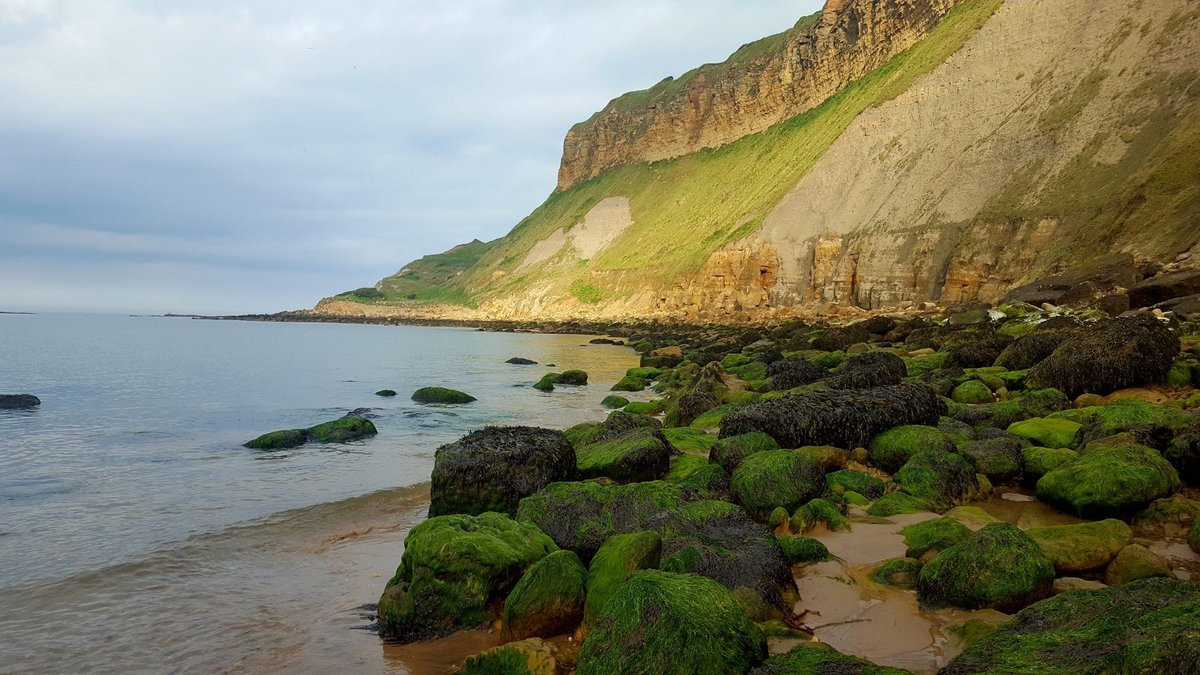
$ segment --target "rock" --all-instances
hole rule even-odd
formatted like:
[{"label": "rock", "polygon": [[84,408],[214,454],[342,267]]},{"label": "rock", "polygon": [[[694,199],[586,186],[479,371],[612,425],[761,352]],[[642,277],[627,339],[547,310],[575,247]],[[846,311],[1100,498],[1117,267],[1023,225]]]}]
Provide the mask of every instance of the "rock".
[{"label": "rock", "polygon": [[1043,278],[1022,286],[1010,290],[1004,297],[1004,302],[1021,302],[1039,306],[1049,310],[1058,309],[1054,306],[1066,303],[1065,297],[1076,287],[1086,284],[1092,290],[1105,291],[1120,287],[1126,287],[1142,279],[1143,273],[1135,264],[1132,256],[1128,254],[1113,254],[1113,255],[1096,259],[1088,266]]},{"label": "rock", "polygon": [[437,450],[431,478],[430,515],[435,516],[454,513],[477,514],[489,511],[515,513],[520,500],[533,494],[553,482],[575,480],[578,474],[574,450],[563,433],[555,430],[530,427],[488,427],[474,432]]},{"label": "rock", "polygon": [[38,397],[30,394],[0,394],[0,409],[27,409],[40,406],[41,402]]},{"label": "rock", "polygon": [[845,492],[855,492],[869,499],[876,499],[882,496],[885,485],[883,480],[864,471],[852,470],[840,470],[826,474],[828,487],[836,492],[839,488]]},{"label": "rock", "polygon": [[589,344],[598,345],[612,345],[621,346],[625,344],[625,342],[621,340],[616,340],[608,338],[595,338],[590,340],[589,339]]},{"label": "rock", "polygon": [[587,591],[584,618],[585,627],[590,627],[620,586],[624,583],[630,573],[640,570],[659,568],[662,555],[662,537],[656,532],[646,531],[611,536],[600,546],[587,571]]},{"label": "rock", "polygon": [[587,373],[581,370],[567,370],[560,374],[554,384],[578,386],[588,385],[588,377]]},{"label": "rock", "polygon": [[685,426],[689,425],[702,415],[718,407],[720,403],[716,396],[709,392],[692,390],[685,393],[680,397],[667,416],[667,424],[677,426]]},{"label": "rock", "polygon": [[903,424],[934,424],[945,411],[945,404],[926,386],[908,384],[860,390],[828,391],[789,395],[779,399],[750,404],[726,415],[720,425],[720,438],[756,431],[768,432],[781,446],[800,447],[808,445],[827,445],[852,448],[866,445],[878,432]]},{"label": "rock", "polygon": [[610,391],[616,391],[635,392],[644,390],[647,385],[646,380],[637,377],[625,376],[612,387]]},{"label": "rock", "polygon": [[916,498],[926,509],[941,512],[963,503],[977,496],[979,492],[979,483],[973,466],[958,454],[935,451],[923,451],[916,454],[896,473],[895,478],[904,492]]},{"label": "rock", "polygon": [[909,514],[929,510],[923,500],[903,492],[898,491],[886,494],[873,503],[867,510],[868,515],[876,517],[887,517],[900,514]]},{"label": "rock", "polygon": [[952,606],[967,609],[990,607],[1000,609],[1018,607],[1048,594],[1055,576],[1053,564],[1032,539],[1013,525],[1006,523],[992,523],[941,553],[923,567],[918,577],[917,592],[921,602],[930,606]]},{"label": "rock", "polygon": [[1154,449],[1128,442],[1123,442],[1115,445],[1089,444],[1076,460],[1049,471],[1035,484],[1038,498],[1061,509],[1085,518],[1103,518],[1113,516],[1127,516],[1143,509],[1153,500],[1170,496],[1178,489],[1180,482],[1175,469]]},{"label": "rock", "polygon": [[1052,594],[1057,595],[1071,591],[1082,590],[1097,590],[1106,588],[1108,586],[1101,582],[1075,577],[1060,577],[1055,579],[1052,589]]},{"label": "rock", "polygon": [[869,342],[872,336],[858,324],[844,327],[832,327],[825,330],[812,341],[811,345],[813,349],[829,352],[842,351],[856,343]]},{"label": "rock", "polygon": [[732,499],[757,520],[765,522],[773,509],[780,506],[790,511],[823,493],[826,486],[824,469],[820,464],[798,452],[790,450],[766,450],[746,457],[731,476],[730,489]]},{"label": "rock", "polygon": [[1195,294],[1166,301],[1155,305],[1156,309],[1172,312],[1177,318],[1183,321],[1195,321],[1200,319],[1200,294]]},{"label": "rock", "polygon": [[398,394],[395,390],[387,389],[383,389],[376,392],[375,391],[375,395],[382,397],[394,397]]},{"label": "rock", "polygon": [[1120,399],[1099,407],[1061,411],[1050,415],[1051,418],[1069,420],[1083,425],[1077,434],[1076,445],[1085,445],[1090,442],[1130,431],[1139,442],[1158,448],[1166,448],[1178,431],[1184,430],[1195,419],[1188,414],[1171,406],[1159,405],[1135,399]]},{"label": "rock", "polygon": [[1086,392],[1105,394],[1123,388],[1164,382],[1173,361],[1180,351],[1179,339],[1159,320],[1146,313],[1101,322],[1087,328],[1065,341],[1048,357],[1030,369],[1027,381],[1031,387],[1054,387],[1072,398]]},{"label": "rock", "polygon": [[580,651],[578,673],[584,675],[615,673],[652,673],[689,675],[745,673],[767,658],[766,638],[727,589],[708,579],[692,575],[645,570],[634,573],[615,593],[596,620]]},{"label": "rock", "polygon": [[976,471],[986,476],[995,483],[1008,483],[1019,479],[1023,471],[1023,451],[1021,439],[1015,435],[996,429],[986,428],[980,431],[976,440],[960,442],[959,453],[974,463]]},{"label": "rock", "polygon": [[520,357],[512,357],[504,362],[508,364],[521,365],[537,365],[537,362],[526,358]]},{"label": "rock", "polygon": [[1059,574],[1069,574],[1099,570],[1107,566],[1121,550],[1132,542],[1132,530],[1123,522],[1114,518],[1101,521],[1077,524],[1052,526],[1028,529],[1026,533],[1036,542],[1051,560]]},{"label": "rock", "polygon": [[1169,564],[1159,556],[1145,547],[1138,544],[1129,544],[1120,550],[1105,571],[1105,583],[1109,585],[1123,585],[1137,580],[1155,577],[1171,577]]},{"label": "rock", "polygon": [[997,518],[988,513],[981,508],[976,506],[960,506],[949,510],[945,514],[946,517],[953,518],[966,526],[973,531],[980,529],[988,524],[995,522],[999,522]]},{"label": "rock", "polygon": [[919,559],[907,558],[896,558],[888,560],[875,569],[872,578],[878,583],[906,588],[915,588],[920,571],[925,564]]},{"label": "rock", "polygon": [[853,356],[846,361],[830,376],[820,382],[833,389],[862,389],[900,384],[907,373],[907,367],[903,360],[893,354],[885,352],[876,352]]},{"label": "rock", "polygon": [[910,672],[897,668],[879,666],[865,659],[842,654],[826,643],[809,641],[795,646],[788,652],[771,656],[760,666],[751,671],[749,675],[843,674],[848,675],[904,675]]},{"label": "rock", "polygon": [[828,376],[828,370],[801,357],[790,357],[768,364],[767,375],[772,381],[772,390],[785,390],[814,383]]},{"label": "rock", "polygon": [[1200,611],[1200,585],[1173,579],[1149,579],[1123,586],[1061,594],[1027,608],[988,636],[973,644],[941,671],[943,675],[965,675],[982,673],[1185,673],[1187,664],[1200,663],[1200,643],[1196,639],[1197,616]]},{"label": "rock", "polygon": [[1144,510],[1135,515],[1132,520],[1133,527],[1139,536],[1159,538],[1176,537],[1186,537],[1194,522],[1200,518],[1200,501],[1189,499],[1180,494],[1168,498],[1155,500]]},{"label": "rock", "polygon": [[345,443],[363,439],[377,434],[376,428],[370,420],[354,416],[347,416],[342,418],[314,426],[307,430],[309,440],[324,443]]},{"label": "rock", "polygon": [[795,451],[799,453],[821,465],[826,472],[843,468],[850,460],[851,451],[831,446],[804,446]]},{"label": "rock", "polygon": [[504,598],[530,566],[557,549],[552,540],[531,524],[516,522],[498,513],[486,513],[478,516],[456,515],[433,517],[414,527],[406,537],[403,556],[396,574],[388,583],[378,604],[380,634],[405,642],[440,637],[461,629],[477,628],[489,620],[488,607]]},{"label": "rock", "polygon": [[990,403],[995,400],[992,390],[985,384],[978,380],[969,380],[957,386],[952,392],[951,397],[955,402],[967,404],[973,404]]},{"label": "rock", "polygon": [[905,557],[922,560],[934,557],[937,553],[947,549],[972,535],[972,531],[959,521],[948,517],[943,517],[907,526],[899,531],[907,548]]},{"label": "rock", "polygon": [[605,440],[618,437],[633,429],[642,428],[657,430],[661,428],[662,423],[652,417],[624,412],[618,410],[610,413],[601,425],[599,435],[593,441]]},{"label": "rock", "polygon": [[506,599],[502,616],[501,640],[506,641],[521,640],[531,637],[549,637],[571,633],[583,620],[587,571],[575,553],[564,550],[558,550],[535,562],[525,573]]},{"label": "rock", "polygon": [[1028,441],[1034,445],[1049,448],[1072,448],[1077,434],[1082,425],[1067,419],[1039,418],[1033,418],[1012,424],[1007,428],[1008,432]]},{"label": "rock", "polygon": [[538,638],[531,638],[495,647],[467,658],[463,668],[457,671],[457,675],[558,675],[559,665],[553,645]]},{"label": "rock", "polygon": [[556,383],[561,375],[561,373],[552,372],[544,374],[533,386],[533,388],[543,392],[553,392],[555,383]]},{"label": "rock", "polygon": [[964,405],[953,415],[955,419],[974,426],[989,426],[1004,430],[1015,422],[1037,417],[1045,417],[1070,407],[1070,402],[1064,394],[1056,389],[1026,390],[1006,400],[984,405]]},{"label": "rock", "polygon": [[671,449],[657,429],[643,427],[631,429],[619,435],[575,448],[579,476],[584,479],[605,477],[621,482],[653,481],[665,476],[670,469]]},{"label": "rock", "polygon": [[743,460],[747,457],[755,453],[767,450],[777,450],[779,446],[772,437],[762,432],[752,432],[720,439],[714,445],[709,454],[709,462],[720,466],[729,474],[734,473]]},{"label": "rock", "polygon": [[947,357],[943,365],[948,368],[978,368],[991,367],[1013,339],[1004,334],[994,334],[956,344],[952,343],[946,349]]},{"label": "rock", "polygon": [[1177,432],[1164,453],[1165,458],[1175,467],[1184,480],[1194,485],[1200,485],[1200,421],[1188,425],[1188,426]]},{"label": "rock", "polygon": [[658,399],[646,402],[633,401],[624,406],[623,410],[628,413],[640,415],[657,415],[665,410],[667,403],[666,399]]},{"label": "rock", "polygon": [[1193,552],[1200,553],[1200,518],[1197,518],[1187,536],[1187,542],[1190,548]]},{"label": "rock", "polygon": [[460,404],[473,402],[477,399],[467,394],[456,390],[440,387],[426,387],[417,390],[412,395],[412,400],[419,403],[430,404],[434,403],[447,404]]},{"label": "rock", "polygon": [[953,452],[957,450],[955,444],[947,435],[937,428],[923,425],[904,425],[887,430],[872,439],[869,448],[869,459],[877,467],[889,473],[894,473],[916,454],[923,451]]},{"label": "rock", "polygon": [[1078,457],[1078,452],[1065,448],[1047,448],[1034,446],[1021,449],[1025,473],[1028,477],[1036,480],[1051,471],[1073,461]]},{"label": "rock", "polygon": [[613,409],[622,409],[630,403],[629,399],[618,395],[608,395],[601,401],[601,405],[606,408]]},{"label": "rock", "polygon": [[1177,272],[1158,275],[1131,285],[1126,290],[1131,306],[1136,307],[1147,307],[1176,298],[1200,293],[1200,269],[1192,269]]},{"label": "rock", "polygon": [[828,531],[848,531],[852,529],[852,524],[835,505],[824,499],[813,499],[797,509],[790,519],[789,526],[792,531],[801,533],[810,531],[818,525],[824,525]]},{"label": "rock", "polygon": [[810,537],[787,535],[777,535],[776,539],[785,558],[791,565],[825,560],[829,558],[829,551],[823,543],[816,539]]},{"label": "rock", "polygon": [[304,444],[309,440],[308,431],[304,429],[290,429],[270,432],[245,443],[243,447],[266,450],[294,448]]}]

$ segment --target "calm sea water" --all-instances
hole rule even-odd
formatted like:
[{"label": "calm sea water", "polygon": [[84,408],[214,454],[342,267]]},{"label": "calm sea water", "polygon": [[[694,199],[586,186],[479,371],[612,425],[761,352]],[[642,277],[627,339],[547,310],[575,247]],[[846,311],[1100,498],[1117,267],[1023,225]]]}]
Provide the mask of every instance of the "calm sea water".
[{"label": "calm sea water", "polygon": [[[423,516],[435,447],[486,424],[528,424],[561,428],[603,415],[599,401],[637,357],[627,348],[586,344],[587,337],[483,333],[464,329],[235,322],[71,315],[0,316],[0,393],[34,393],[44,402],[33,411],[0,411],[0,672],[251,672],[265,670],[421,670],[380,656],[377,638],[352,629],[363,624],[361,604],[373,602],[398,561],[403,532]],[[347,445],[308,445],[278,453],[247,450],[240,444],[268,430],[308,426],[369,407],[380,433],[372,439]],[[503,364],[512,355],[589,371],[592,385],[541,393],[529,387],[547,368]],[[430,384],[466,390],[480,400],[468,406],[422,406],[407,400],[407,393]],[[387,387],[402,394],[388,400],[372,394]]]}]

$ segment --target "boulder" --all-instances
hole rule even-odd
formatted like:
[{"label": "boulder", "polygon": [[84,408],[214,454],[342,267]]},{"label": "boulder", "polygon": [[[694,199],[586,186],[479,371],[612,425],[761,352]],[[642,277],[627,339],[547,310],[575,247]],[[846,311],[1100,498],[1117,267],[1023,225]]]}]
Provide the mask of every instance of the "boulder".
[{"label": "boulder", "polygon": [[891,559],[878,566],[873,573],[872,578],[878,583],[906,588],[912,588],[916,585],[920,572],[925,564],[920,560],[908,557]]},{"label": "boulder", "polygon": [[584,479],[605,477],[621,482],[635,482],[656,480],[665,476],[670,469],[671,449],[659,430],[647,427],[632,428],[617,436],[580,446],[575,451],[579,476]]},{"label": "boulder", "polygon": [[1073,461],[1078,457],[1078,452],[1065,448],[1048,448],[1034,446],[1022,448],[1022,455],[1024,470],[1026,477],[1035,480],[1040,478],[1048,472]]},{"label": "boulder", "polygon": [[729,591],[710,579],[693,575],[645,570],[633,573],[612,597],[596,620],[580,651],[578,675],[637,674],[723,675],[746,672],[767,658],[766,638]]},{"label": "boulder", "polygon": [[924,565],[918,577],[917,592],[921,602],[930,606],[951,606],[967,609],[990,607],[1003,610],[1021,606],[1049,594],[1055,575],[1053,564],[1033,539],[1010,523],[992,523],[946,550]]},{"label": "boulder", "polygon": [[780,506],[790,511],[822,494],[826,488],[825,473],[822,465],[797,451],[780,449],[759,452],[746,457],[731,476],[730,491],[733,501],[743,507],[757,520],[765,522],[773,509]]},{"label": "boulder", "polygon": [[586,372],[581,370],[567,370],[559,375],[554,384],[578,386],[588,385],[588,376]]},{"label": "boulder", "polygon": [[718,398],[710,392],[693,390],[685,393],[680,397],[667,416],[668,425],[679,426],[686,426],[690,424],[703,414],[717,408],[720,404]]},{"label": "boulder", "polygon": [[1043,418],[1034,418],[1011,424],[1007,429],[1009,433],[1019,437],[1037,446],[1052,448],[1069,448],[1073,447],[1078,432],[1082,425],[1067,419]]},{"label": "boulder", "polygon": [[477,628],[490,620],[488,608],[504,598],[530,566],[557,549],[552,540],[531,524],[517,522],[499,513],[486,513],[477,516],[457,515],[433,517],[414,527],[406,537],[402,559],[395,575],[387,584],[378,604],[380,634],[405,642],[441,637],[461,629]]},{"label": "boulder", "polygon": [[797,509],[789,521],[789,527],[792,531],[801,533],[810,531],[820,524],[830,531],[848,531],[852,529],[852,524],[834,504],[824,499],[813,499]]},{"label": "boulder", "polygon": [[440,387],[425,387],[419,389],[412,394],[411,399],[416,402],[426,404],[460,404],[473,402],[477,399],[463,392],[451,389]]},{"label": "boulder", "polygon": [[554,391],[554,386],[562,373],[552,372],[544,375],[535,383],[532,385],[534,389],[544,392],[550,392]]},{"label": "boulder", "polygon": [[1056,412],[1065,410],[1071,406],[1070,400],[1061,392],[1055,389],[1025,390],[1017,396],[994,403],[982,405],[963,405],[953,415],[956,420],[978,427],[989,426],[1004,430],[1013,423],[1032,418],[1048,416]]},{"label": "boulder", "polygon": [[648,382],[644,379],[626,375],[611,388],[611,391],[635,392],[644,390]]},{"label": "boulder", "polygon": [[375,393],[376,396],[391,398],[389,397],[394,397],[398,394],[395,390],[387,389],[383,389],[376,392]]},{"label": "boulder", "polygon": [[1017,480],[1023,473],[1023,445],[1021,439],[1014,435],[997,429],[985,428],[979,432],[976,439],[960,443],[959,453],[974,463],[976,472],[986,475],[993,483],[1007,483]]},{"label": "boulder", "polygon": [[1029,369],[1051,355],[1058,347],[1073,334],[1069,331],[1037,331],[1019,338],[1005,348],[996,359],[995,365],[1006,368],[1011,371],[1016,371]]},{"label": "boulder", "polygon": [[1175,470],[1156,450],[1130,442],[1120,442],[1110,445],[1099,442],[1088,445],[1078,458],[1048,472],[1037,481],[1036,488],[1038,498],[1058,508],[1086,518],[1099,518],[1128,516],[1143,509],[1154,500],[1172,495],[1179,487],[1180,481]]},{"label": "boulder", "polygon": [[578,474],[575,451],[563,433],[555,430],[530,427],[487,427],[437,449],[431,479],[431,499],[429,514],[435,516],[455,513],[476,514],[492,511],[515,513],[520,500],[533,494],[553,482],[574,480]]},{"label": "boulder", "polygon": [[935,451],[923,451],[916,454],[896,473],[895,478],[904,492],[916,498],[926,509],[941,512],[964,503],[978,496],[980,488],[974,467],[968,461],[958,454]]},{"label": "boulder", "polygon": [[992,403],[995,399],[992,390],[985,384],[979,380],[971,379],[956,386],[951,394],[951,399],[958,403],[971,404]]},{"label": "boulder", "polygon": [[894,473],[916,454],[923,451],[953,452],[957,449],[954,442],[943,432],[936,427],[920,425],[902,425],[883,432],[871,440],[869,448],[869,459],[877,467],[889,473]]},{"label": "boulder", "polygon": [[457,675],[555,675],[559,673],[558,651],[552,643],[546,642],[539,638],[531,638],[498,646],[467,658],[463,667],[456,671]]},{"label": "boulder", "polygon": [[537,362],[526,358],[520,357],[512,357],[504,362],[508,364],[521,365],[537,365]]},{"label": "boulder", "polygon": [[1186,537],[1194,522],[1200,519],[1200,501],[1192,500],[1178,494],[1168,498],[1155,500],[1144,510],[1135,515],[1132,520],[1132,525],[1136,533],[1140,536],[1159,538],[1176,537]]},{"label": "boulder", "polygon": [[308,429],[307,434],[309,440],[322,443],[345,443],[363,439],[377,434],[376,428],[370,420],[356,416],[348,415],[339,419],[317,425]]},{"label": "boulder", "polygon": [[1120,389],[1164,382],[1180,347],[1179,339],[1160,321],[1151,314],[1138,314],[1100,322],[1084,329],[1061,344],[1052,354],[1030,369],[1027,380],[1030,386],[1056,388],[1071,398],[1087,392],[1106,394]]},{"label": "boulder", "polygon": [[879,666],[865,659],[842,654],[827,644],[821,642],[807,641],[795,646],[788,652],[771,656],[761,665],[751,671],[749,675],[795,675],[799,674],[840,675],[907,675],[909,671],[897,668]]},{"label": "boulder", "polygon": [[587,571],[576,554],[566,550],[557,550],[531,565],[505,600],[502,616],[501,640],[506,641],[521,640],[532,637],[549,637],[571,633],[583,620]]},{"label": "boulder", "polygon": [[517,519],[534,524],[553,539],[559,547],[575,551],[585,561],[591,560],[603,542],[613,535],[659,529],[655,526],[684,504],[684,490],[677,484],[661,481],[620,485],[602,481],[552,483],[534,495],[521,500]]},{"label": "boulder", "polygon": [[816,562],[828,559],[830,554],[826,546],[818,540],[810,537],[791,535],[777,535],[776,539],[788,563],[793,565],[801,563]]},{"label": "boulder", "polygon": [[869,342],[873,336],[860,325],[853,325],[844,327],[832,327],[826,329],[811,342],[812,349],[829,352],[833,352],[843,350],[857,343]]},{"label": "boulder", "polygon": [[584,625],[589,628],[605,607],[607,603],[631,573],[639,570],[659,568],[662,556],[662,538],[657,532],[646,531],[610,536],[601,546],[592,560],[587,572],[587,591],[584,615]]},{"label": "boulder", "polygon": [[876,517],[887,517],[902,514],[911,514],[929,510],[923,500],[901,491],[886,494],[874,502],[867,510],[868,515]]},{"label": "boulder", "polygon": [[813,363],[802,357],[791,357],[776,361],[768,365],[767,374],[772,383],[772,390],[784,390],[811,384],[828,376],[830,372],[825,368]]},{"label": "boulder", "polygon": [[922,560],[929,558],[971,536],[972,531],[959,521],[947,516],[907,526],[899,531],[904,540],[906,550],[905,557]]},{"label": "boulder", "polygon": [[779,446],[772,437],[762,432],[752,432],[720,439],[712,447],[709,455],[709,462],[721,466],[728,474],[732,474],[746,457],[765,450],[777,450]]},{"label": "boulder", "polygon": [[1200,269],[1192,269],[1158,275],[1129,286],[1126,291],[1132,307],[1147,307],[1173,299],[1200,293]]},{"label": "boulder", "polygon": [[1107,585],[1121,585],[1142,579],[1157,577],[1171,577],[1169,564],[1159,556],[1142,545],[1136,544],[1129,544],[1119,551],[1106,570],[1104,580]]},{"label": "boulder", "polygon": [[247,442],[244,447],[255,449],[268,450],[292,448],[302,445],[309,441],[308,430],[304,429],[292,429],[269,432]]},{"label": "boulder", "polygon": [[42,403],[38,397],[30,394],[0,394],[0,409],[27,409],[39,406]]},{"label": "boulder", "polygon": [[833,389],[862,389],[900,384],[907,375],[907,367],[902,359],[895,355],[887,352],[874,352],[853,356],[846,361],[830,376],[820,382]]},{"label": "boulder", "polygon": [[883,480],[866,472],[848,469],[826,473],[826,480],[830,489],[836,492],[840,489],[844,493],[853,492],[872,500],[881,497],[886,486]]},{"label": "boulder", "polygon": [[601,402],[602,406],[609,409],[623,409],[630,403],[629,399],[618,395],[608,395]]},{"label": "boulder", "polygon": [[1026,532],[1042,549],[1051,560],[1059,574],[1071,574],[1104,569],[1124,547],[1132,543],[1132,530],[1123,522],[1114,518],[1101,521],[1066,525],[1050,526],[1030,529]]}]

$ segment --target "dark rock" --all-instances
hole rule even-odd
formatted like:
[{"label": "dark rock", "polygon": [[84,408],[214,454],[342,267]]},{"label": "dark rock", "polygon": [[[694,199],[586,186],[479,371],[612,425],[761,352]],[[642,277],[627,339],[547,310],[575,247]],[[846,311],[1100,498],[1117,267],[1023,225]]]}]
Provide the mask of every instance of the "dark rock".
[{"label": "dark rock", "polygon": [[783,390],[810,384],[828,376],[830,371],[801,357],[792,357],[776,361],[768,365],[767,374],[772,381],[772,389]]},{"label": "dark rock", "polygon": [[1131,309],[1131,302],[1129,296],[1124,293],[1112,293],[1099,298],[1090,306],[1111,316],[1117,316]]},{"label": "dark rock", "polygon": [[987,367],[993,365],[1002,352],[1013,340],[1007,336],[994,334],[984,336],[964,342],[947,350],[949,354],[945,362],[945,368],[972,368]]},{"label": "dark rock", "polygon": [[1030,369],[1027,381],[1030,387],[1053,387],[1072,398],[1086,392],[1107,394],[1118,389],[1164,382],[1180,347],[1179,338],[1150,313],[1108,320],[1091,326],[1063,342],[1052,354]]},{"label": "dark rock", "polygon": [[39,398],[33,395],[27,394],[9,394],[7,395],[0,395],[0,409],[26,409],[39,406],[41,402]]},{"label": "dark rock", "polygon": [[851,357],[831,376],[820,382],[834,389],[862,389],[900,384],[907,373],[907,367],[903,360],[893,354],[885,352],[874,352]]},{"label": "dark rock", "polygon": [[917,593],[922,603],[933,607],[952,606],[967,609],[990,607],[1004,609],[1019,607],[1048,594],[1055,577],[1054,565],[1033,539],[1011,524],[1000,522],[987,525],[964,540],[946,549],[922,568],[917,581]]},{"label": "dark rock", "polygon": [[1013,370],[1025,370],[1035,365],[1051,355],[1062,343],[1072,336],[1072,332],[1062,331],[1031,332],[1005,347],[994,362],[998,366]]},{"label": "dark rock", "polygon": [[1146,307],[1172,299],[1196,294],[1200,294],[1200,268],[1158,275],[1127,287],[1127,292],[1132,307]]},{"label": "dark rock", "polygon": [[587,373],[581,370],[567,370],[560,374],[553,384],[579,386],[587,385],[588,381],[588,377]]},{"label": "dark rock", "polygon": [[1200,319],[1200,294],[1173,299],[1155,305],[1155,308],[1159,309],[1165,312],[1173,312],[1176,317],[1184,321],[1192,321]]},{"label": "dark rock", "polygon": [[1063,303],[1063,299],[1072,288],[1086,282],[1092,292],[1109,290],[1121,287],[1127,287],[1141,280],[1145,272],[1135,265],[1131,254],[1114,254],[1105,258],[1099,259],[1087,267],[1047,277],[1010,290],[1003,299],[1006,302],[1020,301],[1037,306],[1047,303],[1058,305]]},{"label": "dark rock", "polygon": [[673,421],[676,426],[688,426],[697,418],[703,414],[715,408],[720,404],[717,398],[712,393],[705,391],[693,390],[686,393],[679,398],[674,412]]},{"label": "dark rock", "polygon": [[857,325],[842,327],[832,327],[827,329],[814,339],[812,343],[812,348],[824,351],[836,351],[843,350],[854,344],[871,341],[872,335],[863,326]]},{"label": "dark rock", "polygon": [[383,389],[376,392],[375,391],[375,395],[382,397],[393,397],[397,395],[397,393],[395,390],[387,389]]},{"label": "dark rock", "polygon": [[625,345],[625,341],[611,339],[607,338],[595,338],[591,340],[590,339],[589,344],[598,345],[614,345],[621,346]]},{"label": "dark rock", "polygon": [[537,362],[532,360],[520,357],[513,357],[505,361],[505,363],[519,365],[537,365]]},{"label": "dark rock", "polygon": [[458,404],[474,402],[476,398],[460,391],[441,387],[424,387],[414,392],[411,397],[413,401],[426,404],[434,403],[451,404]]}]

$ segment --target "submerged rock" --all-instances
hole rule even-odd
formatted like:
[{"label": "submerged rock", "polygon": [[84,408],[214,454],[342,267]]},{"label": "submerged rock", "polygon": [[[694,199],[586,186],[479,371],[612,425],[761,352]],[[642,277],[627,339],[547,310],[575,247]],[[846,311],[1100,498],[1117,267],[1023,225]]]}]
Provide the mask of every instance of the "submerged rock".
[{"label": "submerged rock", "polygon": [[467,394],[456,390],[440,387],[426,387],[417,390],[412,395],[411,399],[416,402],[428,404],[432,403],[453,404],[460,404],[473,402],[477,399]]},{"label": "submerged rock", "polygon": [[244,447],[264,450],[283,449],[301,446],[309,440],[308,429],[292,429],[269,432],[247,442]]},{"label": "submerged rock", "polygon": [[969,609],[992,607],[1001,609],[1017,607],[1048,594],[1055,576],[1054,566],[1034,540],[1013,525],[1006,523],[992,523],[941,553],[922,568],[917,583],[918,596],[922,602],[931,606],[951,606]]},{"label": "submerged rock", "polygon": [[1156,554],[1145,547],[1138,544],[1131,544],[1123,547],[1106,569],[1104,581],[1109,585],[1120,585],[1143,579],[1155,577],[1171,577],[1170,567],[1166,561]]},{"label": "submerged rock", "polygon": [[383,389],[376,392],[375,391],[375,395],[382,397],[394,397],[398,394],[395,390],[387,389]]},{"label": "submerged rock", "polygon": [[0,409],[26,409],[39,406],[42,403],[38,397],[30,394],[0,394]]},{"label": "submerged rock", "polygon": [[476,514],[492,511],[515,513],[521,499],[529,496],[553,482],[574,480],[578,474],[575,451],[563,433],[555,430],[530,427],[487,427],[437,449],[431,480],[431,500],[429,514],[435,516],[456,513]]},{"label": "submerged rock", "polygon": [[344,417],[314,426],[307,429],[296,429],[273,431],[258,437],[244,444],[246,448],[267,450],[293,448],[311,441],[326,443],[345,443],[363,439],[375,435],[378,431],[370,420],[352,414]]},{"label": "submerged rock", "polygon": [[508,364],[521,365],[537,365],[537,362],[526,358],[520,357],[512,357],[504,362]]}]

